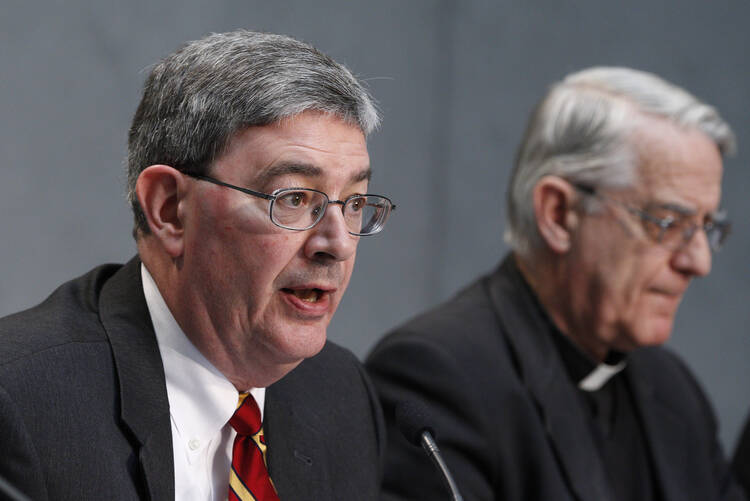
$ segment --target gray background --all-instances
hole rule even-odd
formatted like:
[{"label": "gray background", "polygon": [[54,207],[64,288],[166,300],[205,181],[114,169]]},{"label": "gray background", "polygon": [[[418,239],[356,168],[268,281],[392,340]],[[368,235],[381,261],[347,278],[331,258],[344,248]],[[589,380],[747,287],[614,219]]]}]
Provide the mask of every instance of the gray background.
[{"label": "gray background", "polygon": [[557,2],[536,0],[448,1],[309,2],[144,0],[122,2],[74,0],[44,3],[4,0],[0,17],[0,214],[0,315],[38,303],[57,285],[104,261],[125,261],[136,252],[130,236],[130,216],[123,195],[126,134],[148,66],[187,40],[240,27],[283,33],[311,42],[367,79],[384,112],[384,127],[371,138],[370,151],[375,174],[372,190],[390,194],[400,207],[383,235],[362,241],[352,284],[331,327],[329,335],[362,357],[385,331],[427,307],[445,299],[482,272],[492,269],[506,249],[501,238],[504,215],[503,200],[513,155],[530,108],[552,82],[570,72],[593,64],[626,65],[656,72],[717,106],[738,134],[740,154],[726,163],[724,202],[736,224],[729,246],[716,257],[711,277],[694,282],[681,308],[671,346],[685,357],[707,389],[721,419],[723,444],[730,452],[748,408],[750,296],[747,259],[750,203],[745,190],[750,174],[745,167],[750,149],[750,73],[748,62],[750,5],[745,1],[655,0]]}]

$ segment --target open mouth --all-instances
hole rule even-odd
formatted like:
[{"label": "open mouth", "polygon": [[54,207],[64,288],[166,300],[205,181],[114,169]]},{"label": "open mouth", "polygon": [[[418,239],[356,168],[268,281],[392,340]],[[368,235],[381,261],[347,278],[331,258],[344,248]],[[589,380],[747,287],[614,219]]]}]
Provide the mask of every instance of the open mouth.
[{"label": "open mouth", "polygon": [[291,294],[301,300],[305,302],[312,303],[316,303],[323,297],[324,291],[320,289],[316,288],[308,289],[295,289],[283,288],[282,291],[286,293]]}]

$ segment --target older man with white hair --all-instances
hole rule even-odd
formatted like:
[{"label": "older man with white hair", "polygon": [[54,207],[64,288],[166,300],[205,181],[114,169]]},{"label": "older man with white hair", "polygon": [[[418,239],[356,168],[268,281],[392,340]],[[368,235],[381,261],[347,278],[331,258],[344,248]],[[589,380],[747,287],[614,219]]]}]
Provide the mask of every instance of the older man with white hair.
[{"label": "older man with white hair", "polygon": [[[398,402],[418,399],[427,405],[446,461],[466,499],[618,501],[744,499],[729,473],[717,439],[715,417],[696,380],[679,358],[660,346],[670,337],[677,308],[692,278],[709,274],[713,252],[723,244],[729,226],[720,208],[722,155],[734,150],[734,134],[717,112],[685,91],[653,75],[631,69],[602,67],[577,72],[554,85],[533,112],[521,145],[509,188],[507,241],[513,249],[496,271],[482,278],[448,302],[398,328],[375,348],[367,363],[389,418]],[[391,418],[385,489],[395,499],[442,499],[447,493],[425,457],[396,432]]]}]

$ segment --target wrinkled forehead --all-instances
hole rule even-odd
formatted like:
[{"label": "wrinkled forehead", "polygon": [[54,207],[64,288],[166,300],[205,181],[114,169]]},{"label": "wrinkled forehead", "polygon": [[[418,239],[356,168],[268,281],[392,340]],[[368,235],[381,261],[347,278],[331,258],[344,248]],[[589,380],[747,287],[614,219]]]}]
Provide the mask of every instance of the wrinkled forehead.
[{"label": "wrinkled forehead", "polygon": [[719,148],[709,136],[695,128],[686,128],[662,119],[644,119],[633,132],[633,144],[635,148],[638,167],[637,172],[636,190],[653,202],[678,204],[696,211],[709,211],[716,210],[720,202],[723,165]]}]

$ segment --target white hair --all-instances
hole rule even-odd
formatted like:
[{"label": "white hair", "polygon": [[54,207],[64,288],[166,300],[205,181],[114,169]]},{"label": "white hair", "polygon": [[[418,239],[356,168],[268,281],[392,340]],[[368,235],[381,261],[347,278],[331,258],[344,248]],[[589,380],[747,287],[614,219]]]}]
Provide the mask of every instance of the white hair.
[{"label": "white hair", "polygon": [[507,222],[504,239],[518,255],[527,256],[543,244],[536,225],[532,197],[534,187],[541,178],[548,175],[556,175],[575,183],[596,187],[629,187],[636,182],[638,158],[631,136],[639,114],[667,120],[681,127],[697,129],[713,140],[722,154],[732,154],[735,149],[735,137],[729,125],[721,118],[716,110],[682,89],[650,73],[621,67],[595,67],[569,75],[562,81],[554,84],[532,113],[517,155],[507,197]]}]

